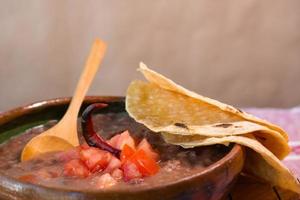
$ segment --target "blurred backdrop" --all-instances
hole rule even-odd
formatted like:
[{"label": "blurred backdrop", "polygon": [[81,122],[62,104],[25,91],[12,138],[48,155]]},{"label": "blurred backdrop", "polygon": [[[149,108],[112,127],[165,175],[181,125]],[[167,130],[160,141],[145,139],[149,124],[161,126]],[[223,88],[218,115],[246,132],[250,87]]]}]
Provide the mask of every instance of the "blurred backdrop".
[{"label": "blurred backdrop", "polygon": [[140,60],[186,87],[199,93],[232,104],[240,106],[275,107],[288,107],[300,105],[300,0],[225,0],[155,0],[151,1],[141,0],[47,0],[43,1],[37,0],[26,1],[12,0],[0,0],[0,110],[4,111],[16,106],[39,100],[72,95],[75,86],[94,38],[99,37],[106,41],[109,46],[104,62],[89,92],[90,95],[125,95],[127,86],[132,79],[143,78],[136,70]]}]

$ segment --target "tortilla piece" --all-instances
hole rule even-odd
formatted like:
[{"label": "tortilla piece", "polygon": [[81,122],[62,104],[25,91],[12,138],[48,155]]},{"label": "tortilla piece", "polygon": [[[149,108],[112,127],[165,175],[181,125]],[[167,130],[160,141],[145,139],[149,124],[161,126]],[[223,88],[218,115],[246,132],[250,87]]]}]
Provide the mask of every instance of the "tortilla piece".
[{"label": "tortilla piece", "polygon": [[255,140],[251,134],[246,136],[230,136],[219,138],[213,137],[203,138],[203,136],[196,136],[199,138],[188,136],[184,136],[176,135],[168,133],[162,133],[163,136],[166,142],[176,145],[179,145],[185,148],[192,148],[198,146],[204,146],[216,144],[222,144],[232,142],[248,147],[246,154],[246,160],[244,170],[248,173],[260,178],[272,184],[272,185],[291,190],[295,192],[300,193],[300,186],[298,181],[290,171],[281,163],[279,159],[275,156],[265,147],[262,144]]},{"label": "tortilla piece", "polygon": [[191,97],[215,107],[221,109],[221,110],[233,115],[238,116],[245,120],[260,124],[269,128],[272,130],[277,131],[288,141],[288,135],[284,130],[277,126],[269,122],[249,114],[242,111],[232,106],[219,102],[219,101],[202,96],[194,92],[188,90],[169,79],[158,73],[148,68],[144,63],[140,63],[140,66],[139,71],[141,71],[147,80],[152,83],[157,85],[162,88],[169,90]]},{"label": "tortilla piece", "polygon": [[169,132],[175,134],[190,135],[216,136],[221,137],[231,135],[240,135],[254,132],[254,134],[259,140],[259,141],[269,149],[280,159],[284,158],[289,153],[290,149],[284,137],[279,132],[272,130],[267,127],[252,122],[246,121],[241,116],[224,111],[215,106],[194,98],[172,91],[161,88],[154,84],[140,81],[133,81],[128,88],[126,99],[126,109],[130,116],[150,129],[155,132]]},{"label": "tortilla piece", "polygon": [[288,154],[290,150],[287,143],[288,139],[287,134],[280,128],[270,123],[243,112],[233,107],[197,94],[177,85],[172,81],[153,71],[142,64],[140,68],[144,75],[150,82],[135,81],[131,83],[127,91],[126,102],[126,109],[130,116],[150,129],[155,132],[161,132],[167,142],[187,148],[207,145],[237,143],[248,147],[247,152],[246,165],[244,170],[275,185],[300,193],[300,187],[293,174],[278,160],[283,158]]}]

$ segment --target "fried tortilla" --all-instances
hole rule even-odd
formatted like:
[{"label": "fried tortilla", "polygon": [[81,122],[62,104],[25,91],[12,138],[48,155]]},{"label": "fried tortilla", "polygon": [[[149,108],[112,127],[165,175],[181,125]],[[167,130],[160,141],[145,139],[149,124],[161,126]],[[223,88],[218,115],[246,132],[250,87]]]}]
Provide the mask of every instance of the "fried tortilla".
[{"label": "fried tortilla", "polygon": [[300,186],[297,179],[295,177],[289,170],[288,168],[283,165],[277,157],[259,142],[251,135],[239,136],[227,136],[219,138],[213,137],[201,138],[201,135],[199,138],[195,137],[174,135],[169,133],[162,133],[165,141],[172,144],[179,145],[185,148],[192,148],[198,146],[204,146],[216,144],[226,144],[230,142],[236,143],[247,147],[246,152],[246,159],[244,168],[244,172],[245,172],[260,178],[272,184],[273,185],[300,193]]},{"label": "fried tortilla", "polygon": [[291,152],[288,143],[288,136],[286,132],[279,127],[266,121],[253,116],[231,106],[209,98],[199,95],[184,88],[178,85],[169,79],[149,69],[141,62],[140,70],[149,82],[137,81],[133,81],[128,88],[126,98],[126,109],[130,116],[150,129],[155,132],[161,133],[167,142],[189,148],[206,145],[236,143],[247,147],[247,153],[246,164],[244,170],[248,173],[267,181],[274,185],[300,193],[300,186],[293,174],[279,161]]},{"label": "fried tortilla", "polygon": [[128,113],[138,122],[143,124],[153,131],[158,132],[172,132],[173,134],[190,135],[216,136],[220,137],[232,135],[240,135],[252,132],[255,132],[255,136],[280,159],[282,159],[289,153],[290,149],[285,139],[280,133],[265,126],[245,120],[241,116],[227,112],[200,100],[175,92],[161,88],[154,84],[140,81],[133,81],[127,90],[126,105]]},{"label": "fried tortilla", "polygon": [[218,108],[224,111],[240,117],[248,121],[251,121],[265,126],[268,127],[273,130],[278,131],[287,141],[288,139],[288,134],[278,126],[275,125],[267,121],[254,116],[244,112],[241,110],[234,107],[230,105],[225,104],[216,100],[206,97],[205,97],[194,92],[188,90],[177,84],[171,80],[156,72],[148,68],[144,63],[140,63],[140,66],[139,71],[141,71],[147,80],[152,83],[157,85],[161,88],[179,93],[193,98]]}]

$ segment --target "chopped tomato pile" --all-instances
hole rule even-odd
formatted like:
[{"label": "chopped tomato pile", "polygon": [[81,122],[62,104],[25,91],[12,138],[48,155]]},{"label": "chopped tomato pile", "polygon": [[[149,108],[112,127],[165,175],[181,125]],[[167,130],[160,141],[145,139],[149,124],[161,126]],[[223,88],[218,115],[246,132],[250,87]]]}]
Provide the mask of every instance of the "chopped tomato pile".
[{"label": "chopped tomato pile", "polygon": [[57,153],[53,159],[59,161],[59,165],[54,168],[43,168],[33,173],[20,176],[19,179],[26,182],[35,183],[39,183],[40,180],[48,180],[54,178],[64,177],[85,178],[89,178],[96,188],[106,188],[114,185],[120,181],[130,182],[131,181],[140,181],[142,178],[154,175],[159,171],[158,158],[158,154],[153,149],[147,140],[145,138],[137,144],[128,131],[123,132],[123,133],[116,135],[106,142],[114,148],[121,150],[120,158],[115,157],[115,156],[107,151],[95,147],[91,147],[85,144],[68,151]]},{"label": "chopped tomato pile", "polygon": [[108,182],[112,184],[120,180],[128,181],[154,175],[159,171],[158,159],[158,155],[152,148],[146,139],[144,139],[137,145],[135,144],[135,140],[131,137],[128,131],[126,131],[113,137],[107,142],[113,147],[121,150],[121,154],[120,159],[114,156],[110,153],[101,149],[84,145],[81,146],[60,155],[60,159],[66,162],[64,166],[63,175],[67,176],[84,178],[96,173],[100,173],[104,174],[99,179],[100,182]]},{"label": "chopped tomato pile", "polygon": [[158,155],[153,149],[147,140],[145,138],[137,144],[128,131],[123,132],[123,133],[116,135],[106,142],[114,148],[121,150],[119,159],[109,152],[95,147],[91,147],[85,144],[65,152],[60,152],[55,154],[50,158],[56,162],[58,161],[59,165],[54,167],[49,166],[38,170],[30,174],[26,174],[19,177],[20,180],[33,183],[38,183],[42,180],[49,180],[53,178],[65,177],[84,178],[89,178],[96,188],[105,188],[114,185],[120,181],[131,182],[129,181],[138,182],[140,181],[145,177],[151,176],[155,174],[159,171],[158,159],[159,159]]}]

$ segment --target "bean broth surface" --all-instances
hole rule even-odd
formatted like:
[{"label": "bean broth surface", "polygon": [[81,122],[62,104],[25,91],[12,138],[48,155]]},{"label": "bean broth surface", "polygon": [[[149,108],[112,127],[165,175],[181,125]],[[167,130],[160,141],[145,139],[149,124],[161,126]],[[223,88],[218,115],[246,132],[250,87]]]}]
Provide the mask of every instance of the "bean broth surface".
[{"label": "bean broth surface", "polygon": [[[141,124],[137,123],[124,112],[118,113],[96,114],[93,118],[95,128],[98,134],[107,139],[111,138],[112,136],[127,129],[138,142],[143,138],[147,138],[155,150],[159,152],[160,158],[159,164],[161,168],[156,175],[142,179],[129,182],[120,181],[115,185],[105,189],[127,190],[134,187],[156,187],[167,183],[174,182],[180,179],[188,177],[200,172],[213,163],[219,160],[229,152],[230,148],[223,145],[216,145],[205,147],[201,147],[190,149],[184,149],[178,146],[166,144],[158,133],[154,133]],[[70,189],[73,190],[96,190],[103,189],[98,182],[98,177],[102,174],[95,174],[86,178],[75,178],[62,176],[63,165],[65,164],[58,159],[59,152],[45,154],[26,162],[20,162],[20,157],[22,150],[27,142],[33,137],[53,126],[56,122],[50,120],[47,124],[30,129],[20,135],[12,138],[0,145],[0,172],[6,175],[17,179],[28,174],[37,174],[39,178],[35,183],[50,187]],[[80,123],[78,123],[79,130],[81,130]],[[82,143],[84,138],[80,137]]]}]

